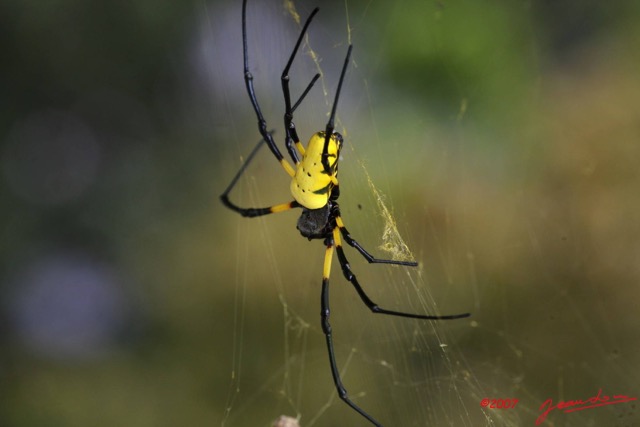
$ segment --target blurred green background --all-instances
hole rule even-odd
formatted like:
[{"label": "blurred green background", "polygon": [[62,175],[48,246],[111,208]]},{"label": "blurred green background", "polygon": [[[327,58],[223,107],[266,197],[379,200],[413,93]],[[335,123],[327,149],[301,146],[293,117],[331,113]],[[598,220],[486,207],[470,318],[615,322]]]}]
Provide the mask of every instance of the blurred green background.
[{"label": "blurred green background", "polygon": [[[374,268],[349,251],[351,265],[376,301],[391,308],[474,314],[470,320],[424,324],[369,315],[334,264],[332,303],[339,363],[352,396],[385,425],[533,425],[542,401],[584,399],[598,393],[640,396],[640,321],[636,312],[640,301],[640,80],[640,3],[581,1],[416,1],[324,1],[308,37],[324,76],[296,114],[301,139],[324,127],[348,42],[355,47],[339,109],[339,128],[347,140],[341,165],[341,206],[349,230],[367,247],[378,254],[384,225],[366,174],[383,194],[403,237],[421,264],[419,272]],[[265,426],[280,415],[301,416],[301,425],[367,425],[335,398],[318,318],[323,249],[320,242],[306,242],[295,229],[295,213],[248,221],[225,209],[217,199],[259,137],[242,78],[240,1],[7,1],[1,2],[0,133],[0,320],[0,426],[159,426],[192,425]],[[294,9],[305,19],[315,2],[249,1],[251,67],[261,105],[280,144],[283,108],[279,77],[298,30]],[[232,195],[239,204],[260,206],[288,201],[288,179],[265,149]],[[640,426],[638,407],[632,402],[568,414],[553,412],[546,425]],[[293,92],[298,94],[318,68],[305,48],[291,71]],[[480,410],[482,398],[519,398],[515,410]]]}]

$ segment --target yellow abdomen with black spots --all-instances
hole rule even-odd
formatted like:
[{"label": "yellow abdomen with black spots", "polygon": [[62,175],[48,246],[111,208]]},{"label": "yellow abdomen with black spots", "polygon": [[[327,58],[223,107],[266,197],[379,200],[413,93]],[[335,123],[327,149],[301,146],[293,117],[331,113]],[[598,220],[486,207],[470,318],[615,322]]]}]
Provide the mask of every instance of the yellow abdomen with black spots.
[{"label": "yellow abdomen with black spots", "polygon": [[295,200],[301,205],[308,209],[317,209],[327,205],[333,187],[338,185],[337,174],[338,159],[342,143],[342,137],[337,133],[333,133],[329,141],[327,152],[330,172],[325,171],[322,161],[322,157],[325,141],[325,132],[318,132],[312,136],[305,150],[299,143],[298,148],[302,155],[302,159],[296,166],[296,170],[291,182],[290,189]]}]

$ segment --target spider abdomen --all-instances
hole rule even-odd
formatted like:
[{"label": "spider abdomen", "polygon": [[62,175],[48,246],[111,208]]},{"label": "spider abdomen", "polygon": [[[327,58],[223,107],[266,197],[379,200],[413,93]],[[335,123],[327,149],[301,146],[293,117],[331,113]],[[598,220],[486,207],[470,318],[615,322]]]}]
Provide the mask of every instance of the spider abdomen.
[{"label": "spider abdomen", "polygon": [[337,184],[337,173],[338,159],[342,143],[342,136],[335,131],[329,140],[327,151],[327,162],[329,166],[328,173],[323,165],[322,159],[325,141],[325,132],[318,132],[312,136],[303,154],[302,160],[296,166],[296,171],[290,185],[291,192],[295,200],[301,205],[308,209],[319,209],[326,205],[333,189]]}]

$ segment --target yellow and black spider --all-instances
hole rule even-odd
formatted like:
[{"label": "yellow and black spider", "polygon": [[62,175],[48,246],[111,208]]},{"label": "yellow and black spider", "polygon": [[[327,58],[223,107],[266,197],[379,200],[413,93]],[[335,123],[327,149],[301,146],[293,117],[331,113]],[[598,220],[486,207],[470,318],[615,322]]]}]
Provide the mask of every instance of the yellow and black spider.
[{"label": "yellow and black spider", "polygon": [[[340,398],[356,411],[376,426],[382,425],[350,399],[340,377],[335,358],[329,315],[329,280],[334,250],[337,255],[344,276],[353,286],[364,304],[374,313],[409,318],[439,320],[469,317],[469,313],[450,315],[430,315],[406,313],[382,308],[370,299],[354,275],[342,247],[342,240],[355,249],[370,263],[392,264],[414,267],[419,263],[375,258],[351,237],[342,220],[338,203],[339,189],[337,176],[339,156],[343,141],[342,136],[333,128],[339,96],[353,47],[349,45],[339,80],[329,120],[324,131],[317,132],[311,138],[306,148],[300,143],[293,120],[293,114],[320,76],[316,74],[292,106],[289,85],[289,71],[308,27],[319,8],[315,8],[306,20],[281,76],[281,82],[285,104],[284,122],[285,132],[285,145],[292,160],[295,164],[295,168],[283,157],[274,140],[260,109],[253,86],[253,77],[249,70],[246,28],[246,0],[244,0],[242,10],[242,24],[245,86],[258,120],[258,128],[262,138],[250,154],[220,198],[225,206],[245,217],[255,217],[300,208],[302,212],[296,226],[303,236],[309,239],[322,239],[326,247],[323,272],[321,296],[321,322],[326,341],[333,380]],[[291,179],[290,188],[294,201],[263,208],[242,208],[229,201],[229,194],[261,146],[265,143]]]}]

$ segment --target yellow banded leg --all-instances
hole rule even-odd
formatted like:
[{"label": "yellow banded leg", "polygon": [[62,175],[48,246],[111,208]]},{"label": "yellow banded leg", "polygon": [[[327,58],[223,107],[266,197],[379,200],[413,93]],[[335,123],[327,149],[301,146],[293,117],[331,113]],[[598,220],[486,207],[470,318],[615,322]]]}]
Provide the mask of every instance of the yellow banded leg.
[{"label": "yellow banded leg", "polygon": [[328,280],[330,276],[332,261],[334,251],[334,247],[331,245],[327,247],[325,253],[324,265],[323,270],[323,280]]},{"label": "yellow banded leg", "polygon": [[289,176],[293,178],[295,175],[295,171],[291,165],[286,159],[282,158],[281,157],[280,162],[282,166]]},{"label": "yellow banded leg", "polygon": [[261,208],[242,208],[232,203],[229,199],[226,193],[222,195],[221,194],[220,198],[223,204],[230,209],[238,213],[244,217],[254,217],[283,212],[287,211],[300,206],[296,201],[292,201],[287,203],[280,204],[269,207]]},{"label": "yellow banded leg", "polygon": [[[336,247],[341,249],[342,245],[340,233],[339,228],[334,228],[332,233],[333,235],[333,240]],[[339,218],[340,217],[336,218],[339,219]]]},{"label": "yellow banded leg", "polygon": [[297,206],[297,203],[293,202],[287,202],[289,203],[278,204],[280,205],[275,205],[267,209],[271,209],[269,213],[278,213],[282,212],[287,211]]}]

